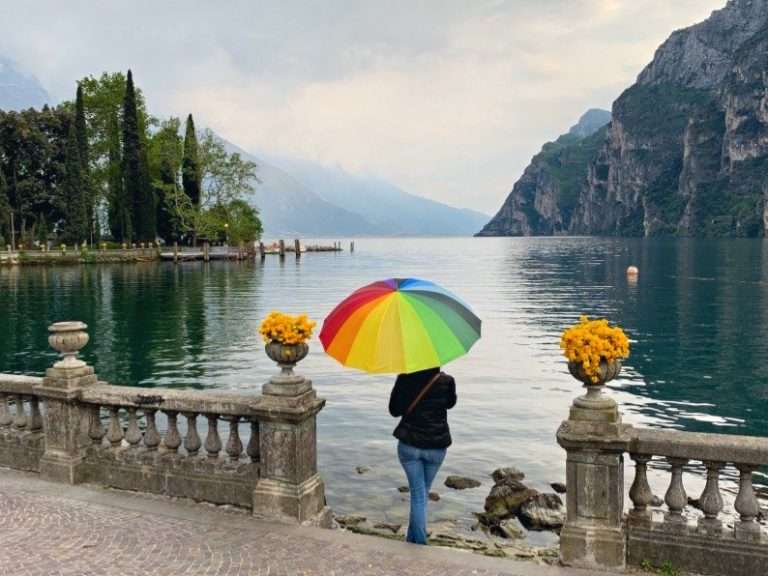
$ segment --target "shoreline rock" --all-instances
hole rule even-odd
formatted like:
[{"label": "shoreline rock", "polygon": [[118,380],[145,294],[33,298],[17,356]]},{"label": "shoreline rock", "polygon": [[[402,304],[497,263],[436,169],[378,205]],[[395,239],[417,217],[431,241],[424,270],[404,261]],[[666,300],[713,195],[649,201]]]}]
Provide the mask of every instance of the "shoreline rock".
[{"label": "shoreline rock", "polygon": [[553,482],[549,485],[554,491],[555,493],[560,494],[564,494],[567,492],[567,488],[566,484],[559,482]]},{"label": "shoreline rock", "polygon": [[530,488],[512,476],[508,476],[495,484],[486,498],[484,507],[486,513],[496,516],[502,519],[511,517],[515,515],[524,502],[540,493],[536,490]]},{"label": "shoreline rock", "polygon": [[481,482],[472,478],[453,475],[449,475],[444,482],[445,486],[457,490],[462,490],[476,488],[482,485]]},{"label": "shoreline rock", "polygon": [[518,469],[514,467],[502,467],[497,469],[492,472],[491,476],[496,484],[504,480],[509,479],[518,481],[522,481],[525,477],[524,473]]},{"label": "shoreline rock", "polygon": [[551,493],[543,493],[532,497],[520,506],[517,515],[523,525],[529,530],[539,531],[548,530],[559,530],[563,525],[565,521],[566,511],[562,500],[557,494]]}]

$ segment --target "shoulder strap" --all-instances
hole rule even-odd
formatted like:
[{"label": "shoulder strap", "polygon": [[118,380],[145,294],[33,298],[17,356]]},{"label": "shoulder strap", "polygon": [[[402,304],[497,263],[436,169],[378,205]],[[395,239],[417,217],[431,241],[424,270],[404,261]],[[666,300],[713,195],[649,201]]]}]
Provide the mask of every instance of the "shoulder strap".
[{"label": "shoulder strap", "polygon": [[431,388],[436,382],[443,374],[441,371],[436,374],[430,380],[421,390],[411,403],[405,413],[405,416],[408,416],[415,408]]}]

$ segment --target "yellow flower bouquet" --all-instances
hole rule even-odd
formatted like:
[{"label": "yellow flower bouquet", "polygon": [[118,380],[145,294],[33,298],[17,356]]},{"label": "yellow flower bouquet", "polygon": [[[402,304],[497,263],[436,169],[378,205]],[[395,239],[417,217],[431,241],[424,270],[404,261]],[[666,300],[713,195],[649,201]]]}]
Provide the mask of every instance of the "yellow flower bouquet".
[{"label": "yellow flower bouquet", "polygon": [[273,311],[262,321],[259,331],[265,342],[277,342],[284,345],[296,345],[305,343],[309,340],[316,325],[316,322],[310,320],[306,314],[298,315],[297,316],[285,314],[277,311]]},{"label": "yellow flower bouquet", "polygon": [[581,316],[579,323],[565,330],[562,335],[560,345],[566,358],[569,362],[569,369],[574,376],[586,384],[602,384],[618,375],[621,365],[621,359],[629,357],[629,341],[623,330],[618,327],[611,327],[606,319],[589,320],[588,316]]}]

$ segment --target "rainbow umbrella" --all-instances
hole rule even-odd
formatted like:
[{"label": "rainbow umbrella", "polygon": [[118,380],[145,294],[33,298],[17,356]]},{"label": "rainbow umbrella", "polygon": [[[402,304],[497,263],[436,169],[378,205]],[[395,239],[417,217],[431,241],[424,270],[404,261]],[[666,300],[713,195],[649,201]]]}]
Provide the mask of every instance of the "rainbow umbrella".
[{"label": "rainbow umbrella", "polygon": [[373,283],[357,290],[339,304],[325,320],[319,337],[327,353],[344,365],[373,373],[408,373],[443,365],[467,353],[480,336],[481,320],[457,297],[443,288],[429,281],[414,278],[400,279],[394,278]]}]

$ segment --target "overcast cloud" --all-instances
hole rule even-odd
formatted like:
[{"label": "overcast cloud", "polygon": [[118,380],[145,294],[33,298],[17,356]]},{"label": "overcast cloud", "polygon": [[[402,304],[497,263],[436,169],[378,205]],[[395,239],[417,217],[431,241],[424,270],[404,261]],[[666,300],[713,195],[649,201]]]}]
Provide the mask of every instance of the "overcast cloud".
[{"label": "overcast cloud", "polygon": [[123,1],[0,0],[0,55],[16,61],[21,69],[35,75],[56,99],[72,98],[76,78],[131,67],[153,113],[160,116],[194,114],[199,125],[206,125],[247,150],[301,157],[388,179],[406,190],[460,206],[494,212],[539,146],[566,130],[588,107],[608,107],[652,57],[655,49],[673,30],[703,20],[726,0],[548,0],[316,1]]}]

